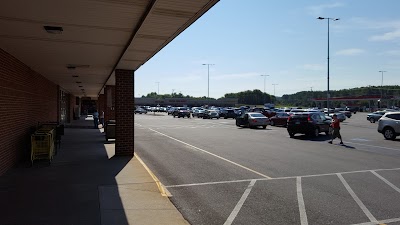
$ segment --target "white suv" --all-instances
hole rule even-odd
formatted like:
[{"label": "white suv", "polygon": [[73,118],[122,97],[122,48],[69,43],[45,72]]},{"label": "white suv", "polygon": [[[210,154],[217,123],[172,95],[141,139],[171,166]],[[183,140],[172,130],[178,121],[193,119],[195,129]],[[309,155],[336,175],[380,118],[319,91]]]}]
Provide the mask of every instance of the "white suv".
[{"label": "white suv", "polygon": [[397,137],[396,136],[400,135],[400,112],[388,112],[385,114],[379,119],[378,132],[383,134],[384,138],[389,140],[393,140]]}]

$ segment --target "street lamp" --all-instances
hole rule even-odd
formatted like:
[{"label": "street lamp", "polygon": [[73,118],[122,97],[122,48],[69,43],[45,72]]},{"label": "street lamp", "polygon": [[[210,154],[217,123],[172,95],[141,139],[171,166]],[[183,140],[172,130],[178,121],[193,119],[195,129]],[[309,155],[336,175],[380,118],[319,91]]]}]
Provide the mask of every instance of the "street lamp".
[{"label": "street lamp", "polygon": [[328,48],[327,55],[328,55],[327,58],[327,104],[328,114],[329,112],[329,100],[330,96],[329,83],[329,78],[330,80],[329,75],[329,22],[330,20],[335,21],[339,20],[339,18],[320,17],[319,17],[316,19],[322,20],[326,19],[328,22],[328,46],[327,50]]},{"label": "street lamp", "polygon": [[263,104],[265,104],[265,100],[266,92],[265,87],[266,77],[271,75],[259,75],[263,77],[264,77],[264,100]]},{"label": "street lamp", "polygon": [[274,97],[276,100],[275,90],[275,86],[280,84],[272,84],[274,87]]},{"label": "street lamp", "polygon": [[216,64],[201,64],[203,65],[207,65],[208,69],[208,94],[207,96],[208,100],[208,104],[209,102],[209,70],[210,66],[214,65]]},{"label": "street lamp", "polygon": [[383,96],[383,78],[384,72],[388,72],[386,71],[380,71],[378,72],[382,73],[381,82],[381,98],[380,96],[381,100]]},{"label": "street lamp", "polygon": [[159,86],[160,82],[154,82],[157,83],[158,87],[157,95],[159,95]]},{"label": "street lamp", "polygon": [[216,64],[201,64],[203,65],[207,65],[208,71],[208,93],[207,97],[209,98],[209,70],[210,66],[214,65]]}]

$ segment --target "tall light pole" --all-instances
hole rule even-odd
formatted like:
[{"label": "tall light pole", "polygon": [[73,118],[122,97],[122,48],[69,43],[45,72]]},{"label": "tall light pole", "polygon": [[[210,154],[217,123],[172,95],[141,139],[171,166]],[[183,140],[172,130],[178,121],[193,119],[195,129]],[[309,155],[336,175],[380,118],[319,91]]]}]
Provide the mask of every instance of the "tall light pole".
[{"label": "tall light pole", "polygon": [[280,84],[272,84],[274,87],[274,97],[276,100],[275,90],[275,86]]},{"label": "tall light pole", "polygon": [[157,94],[158,96],[159,94],[159,86],[160,82],[154,82],[157,83],[158,87],[157,91],[158,89]]},{"label": "tall light pole", "polygon": [[388,72],[386,71],[380,70],[382,71],[378,71],[382,74],[381,79],[381,98],[380,96],[381,100],[383,96],[383,78],[384,72]]},{"label": "tall light pole", "polygon": [[316,19],[322,20],[326,19],[328,22],[328,39],[327,62],[327,109],[329,114],[329,100],[330,96],[329,83],[330,76],[329,71],[330,71],[329,64],[329,24],[330,20],[335,21],[339,20],[339,18],[320,17],[319,17]]},{"label": "tall light pole", "polygon": [[264,77],[264,100],[263,104],[265,104],[265,98],[266,92],[265,87],[266,81],[266,77],[270,75],[259,75],[263,77]]},{"label": "tall light pole", "polygon": [[208,71],[208,94],[207,96],[208,100],[208,104],[209,102],[209,70],[210,66],[214,65],[216,64],[201,64],[203,65],[207,65]]},{"label": "tall light pole", "polygon": [[209,98],[209,70],[210,66],[214,65],[216,64],[203,64],[201,65],[206,65],[208,69],[208,93],[207,97]]}]

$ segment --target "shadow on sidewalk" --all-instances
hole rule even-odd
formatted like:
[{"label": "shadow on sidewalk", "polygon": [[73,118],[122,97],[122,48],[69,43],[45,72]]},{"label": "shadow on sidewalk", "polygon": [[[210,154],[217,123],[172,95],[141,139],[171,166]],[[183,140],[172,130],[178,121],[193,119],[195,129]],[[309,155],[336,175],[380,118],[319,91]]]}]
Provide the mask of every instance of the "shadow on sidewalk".
[{"label": "shadow on sidewalk", "polygon": [[[101,194],[99,190],[102,186],[117,185],[116,177],[133,157],[108,157],[114,154],[114,144],[105,143],[104,134],[100,133],[98,129],[71,129],[67,128],[63,137],[60,149],[50,165],[39,163],[30,168],[13,168],[0,178],[0,224],[47,224],[68,225],[73,224],[96,225],[101,224]],[[112,205],[123,209],[121,200],[113,197]],[[126,215],[120,215],[121,224],[127,224]]]}]

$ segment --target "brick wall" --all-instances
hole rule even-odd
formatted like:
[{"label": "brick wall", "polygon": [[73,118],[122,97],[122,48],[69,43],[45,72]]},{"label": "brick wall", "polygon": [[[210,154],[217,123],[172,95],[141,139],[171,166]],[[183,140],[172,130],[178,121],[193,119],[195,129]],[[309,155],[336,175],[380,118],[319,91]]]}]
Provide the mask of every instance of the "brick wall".
[{"label": "brick wall", "polygon": [[[109,85],[106,86],[105,95],[105,121],[110,120],[115,120],[115,86]],[[111,93],[111,103],[109,100],[108,93]]]},{"label": "brick wall", "polygon": [[101,113],[103,110],[105,113],[105,107],[106,109],[105,103],[106,105],[105,100],[105,94],[100,94],[98,98],[98,102],[97,104],[98,108],[98,112]]},{"label": "brick wall", "polygon": [[53,83],[34,71],[14,57],[0,48],[0,123],[1,127],[0,138],[0,175],[3,174],[19,160],[27,157],[30,150],[30,135],[32,128],[36,126],[39,121],[57,121],[57,105],[58,87]]},{"label": "brick wall", "polygon": [[128,155],[133,156],[134,152],[133,146],[134,136],[134,95],[133,84],[134,72],[130,70],[116,70],[115,73],[116,77],[115,94],[115,105],[116,127],[116,135],[115,154],[120,156],[123,155]]}]

